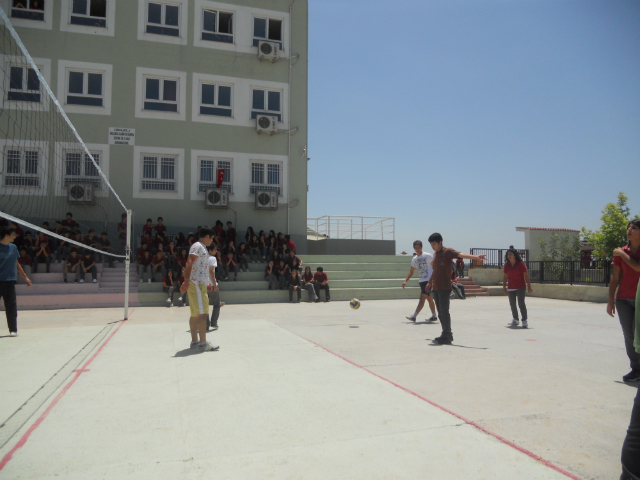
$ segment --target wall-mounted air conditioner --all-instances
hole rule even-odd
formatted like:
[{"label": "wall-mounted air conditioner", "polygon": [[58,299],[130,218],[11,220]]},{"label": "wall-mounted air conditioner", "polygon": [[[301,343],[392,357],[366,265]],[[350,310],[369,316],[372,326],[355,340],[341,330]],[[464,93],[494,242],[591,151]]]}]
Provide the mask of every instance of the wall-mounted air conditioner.
[{"label": "wall-mounted air conditioner", "polygon": [[278,210],[278,191],[260,190],[255,190],[255,210]]},{"label": "wall-mounted air conditioner", "polygon": [[266,41],[259,41],[258,48],[258,56],[260,60],[269,60],[272,62],[278,61],[279,48],[279,44],[274,42]]},{"label": "wall-mounted air conditioner", "polygon": [[258,133],[265,133],[271,135],[277,132],[277,123],[278,119],[276,116],[262,115],[258,115],[256,118],[256,128]]},{"label": "wall-mounted air conditioner", "polygon": [[89,183],[70,183],[67,188],[68,194],[68,202],[72,204],[95,204],[93,193],[94,186]]},{"label": "wall-mounted air conditioner", "polygon": [[212,188],[210,189],[206,189],[205,194],[205,208],[209,209],[216,208],[225,208],[225,209],[229,207],[229,191],[225,188]]}]

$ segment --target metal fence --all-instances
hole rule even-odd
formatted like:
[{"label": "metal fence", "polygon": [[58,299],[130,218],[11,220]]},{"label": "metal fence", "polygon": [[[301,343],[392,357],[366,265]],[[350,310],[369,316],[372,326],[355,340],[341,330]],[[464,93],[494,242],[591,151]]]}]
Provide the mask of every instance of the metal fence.
[{"label": "metal fence", "polygon": [[531,261],[527,262],[527,266],[531,282],[538,283],[595,285],[608,286],[611,274],[611,265],[609,261],[599,261],[590,262],[587,267],[580,261]]},{"label": "metal fence", "polygon": [[395,218],[389,217],[336,216],[324,216],[316,218],[308,218],[307,225],[308,237],[318,240],[327,238],[336,239],[388,240],[395,240]]},{"label": "metal fence", "polygon": [[[472,260],[470,264],[470,268],[502,269],[506,260],[505,257],[508,249],[471,248],[469,252],[473,255],[486,255],[486,259],[484,261]],[[524,249],[517,249],[520,256],[523,261],[528,262],[529,256],[529,251]]]}]

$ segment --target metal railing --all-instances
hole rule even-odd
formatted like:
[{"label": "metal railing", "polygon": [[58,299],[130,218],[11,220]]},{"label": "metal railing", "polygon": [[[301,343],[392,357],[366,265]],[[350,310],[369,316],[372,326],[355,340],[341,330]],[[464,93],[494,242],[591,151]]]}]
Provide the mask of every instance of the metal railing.
[{"label": "metal railing", "polygon": [[611,271],[611,263],[608,261],[597,260],[586,266],[580,261],[531,261],[527,262],[527,266],[530,278],[533,283],[573,284],[590,285],[597,285],[608,286],[610,281]]},{"label": "metal railing", "polygon": [[[484,261],[472,260],[470,264],[470,268],[475,268],[502,269],[504,265],[506,253],[508,249],[470,248],[470,253],[473,255],[486,255],[486,259]],[[529,256],[529,251],[524,249],[516,249],[520,255],[523,262],[528,262]]]},{"label": "metal railing", "polygon": [[309,239],[315,237],[316,240],[327,239],[349,239],[372,240],[395,240],[395,218],[389,217],[338,216],[329,215],[316,218],[308,218],[307,223],[307,231]]}]

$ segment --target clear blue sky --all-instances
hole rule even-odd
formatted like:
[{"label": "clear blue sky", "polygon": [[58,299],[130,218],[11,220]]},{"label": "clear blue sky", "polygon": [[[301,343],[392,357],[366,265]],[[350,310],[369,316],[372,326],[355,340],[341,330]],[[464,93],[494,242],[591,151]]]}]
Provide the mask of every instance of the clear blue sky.
[{"label": "clear blue sky", "polygon": [[411,251],[411,242],[438,230],[447,245],[466,252],[471,247],[502,248],[509,245],[524,247],[524,234],[515,232],[515,226],[597,229],[603,205],[616,199],[617,191],[627,192],[633,214],[640,213],[640,1],[539,0],[398,0],[394,2],[373,0],[310,0],[309,31],[309,216],[334,215],[395,216],[397,251]]}]

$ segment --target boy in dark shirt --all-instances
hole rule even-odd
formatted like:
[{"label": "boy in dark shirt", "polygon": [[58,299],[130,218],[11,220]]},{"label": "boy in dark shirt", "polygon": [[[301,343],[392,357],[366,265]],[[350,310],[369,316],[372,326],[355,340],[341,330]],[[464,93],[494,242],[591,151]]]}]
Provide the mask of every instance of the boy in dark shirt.
[{"label": "boy in dark shirt", "polygon": [[234,252],[228,252],[225,256],[223,260],[223,264],[225,280],[229,280],[229,272],[232,271],[234,272],[234,281],[238,280],[237,279],[237,275],[238,271],[237,260],[233,253]]},{"label": "boy in dark shirt", "polygon": [[155,242],[151,237],[151,236],[150,232],[145,232],[143,237],[141,240],[141,245],[146,244],[150,252],[154,249],[155,243]]},{"label": "boy in dark shirt", "polygon": [[66,219],[61,221],[60,223],[67,233],[75,233],[75,231],[78,227],[78,223],[73,220],[73,216],[71,212],[66,213]]},{"label": "boy in dark shirt", "polygon": [[152,223],[152,219],[148,218],[145,225],[143,225],[142,230],[143,238],[148,232],[149,236],[151,236],[153,232],[154,225]]},{"label": "boy in dark shirt", "polygon": [[28,257],[29,256],[33,261],[33,259],[35,255],[35,244],[34,240],[30,231],[25,232],[25,237],[22,246],[26,249]]},{"label": "boy in dark shirt", "polygon": [[148,277],[148,283],[151,283],[152,273],[152,269],[151,265],[152,261],[152,258],[149,251],[145,250],[143,254],[139,255],[135,263],[137,266],[139,277],[139,282],[142,283],[143,281],[143,275],[146,270]]},{"label": "boy in dark shirt", "polygon": [[163,278],[166,274],[165,263],[166,259],[163,251],[159,251],[152,257],[151,268],[152,275],[151,278],[152,282],[156,282],[155,278],[156,274],[159,269]]},{"label": "boy in dark shirt", "polygon": [[46,273],[50,273],[51,255],[51,251],[48,243],[44,239],[45,235],[41,232],[39,235],[39,242],[36,247],[35,252],[34,263],[33,268],[33,272],[37,273],[39,263],[46,263]]},{"label": "boy in dark shirt", "polygon": [[273,261],[269,261],[269,262],[265,269],[265,273],[264,278],[269,282],[268,289],[271,290],[273,286],[273,290],[277,289],[277,276],[276,272],[278,268],[275,266]]},{"label": "boy in dark shirt", "polygon": [[299,304],[301,300],[301,280],[298,274],[298,269],[292,269],[291,276],[289,280],[289,294],[290,302],[293,302],[293,295],[294,291],[297,292],[297,300]]},{"label": "boy in dark shirt", "polygon": [[227,241],[233,241],[235,245],[237,238],[237,232],[235,228],[233,228],[232,223],[233,222],[229,221],[227,223],[227,228],[226,237]]},{"label": "boy in dark shirt", "polygon": [[431,290],[442,327],[442,335],[432,340],[437,344],[451,344],[453,340],[451,328],[451,317],[449,312],[450,302],[450,297],[452,289],[452,262],[458,258],[476,260],[484,260],[486,256],[482,255],[477,256],[463,253],[443,246],[443,237],[438,233],[433,233],[428,240],[434,252],[433,267],[433,274],[427,286],[427,290]]},{"label": "boy in dark shirt", "polygon": [[20,255],[17,260],[18,262],[22,267],[24,271],[27,275],[31,275],[33,263],[31,259],[27,254],[27,250],[23,246],[20,251]]},{"label": "boy in dark shirt", "polygon": [[[110,252],[111,248],[110,242],[107,237],[107,232],[101,232],[101,238],[98,239],[98,245],[100,250],[106,253]],[[113,268],[114,258],[110,255],[103,255],[103,266],[106,258],[109,268]]]},{"label": "boy in dark shirt", "polygon": [[80,262],[81,258],[78,254],[76,250],[72,250],[70,255],[66,258],[65,263],[63,275],[63,283],[67,283],[67,275],[68,271],[74,272],[76,277],[74,281],[76,283],[78,283],[80,278],[80,269],[81,271]]},{"label": "boy in dark shirt", "polygon": [[157,220],[157,224],[153,226],[154,229],[156,234],[163,233],[161,234],[166,235],[167,228],[164,226],[162,217],[158,217]]},{"label": "boy in dark shirt", "polygon": [[314,276],[309,266],[307,266],[304,271],[304,273],[302,276],[302,280],[304,289],[308,291],[309,303],[319,299],[315,293],[314,282]]},{"label": "boy in dark shirt", "polygon": [[85,272],[91,272],[92,276],[92,282],[97,284],[97,269],[96,264],[95,257],[88,249],[82,257],[81,263],[80,278],[79,283],[84,283]]},{"label": "boy in dark shirt", "polygon": [[320,290],[325,290],[325,302],[330,302],[330,297],[329,282],[327,274],[324,272],[322,267],[318,267],[317,271],[314,275],[314,286],[316,297],[316,303],[320,302],[319,301],[319,296]]}]

